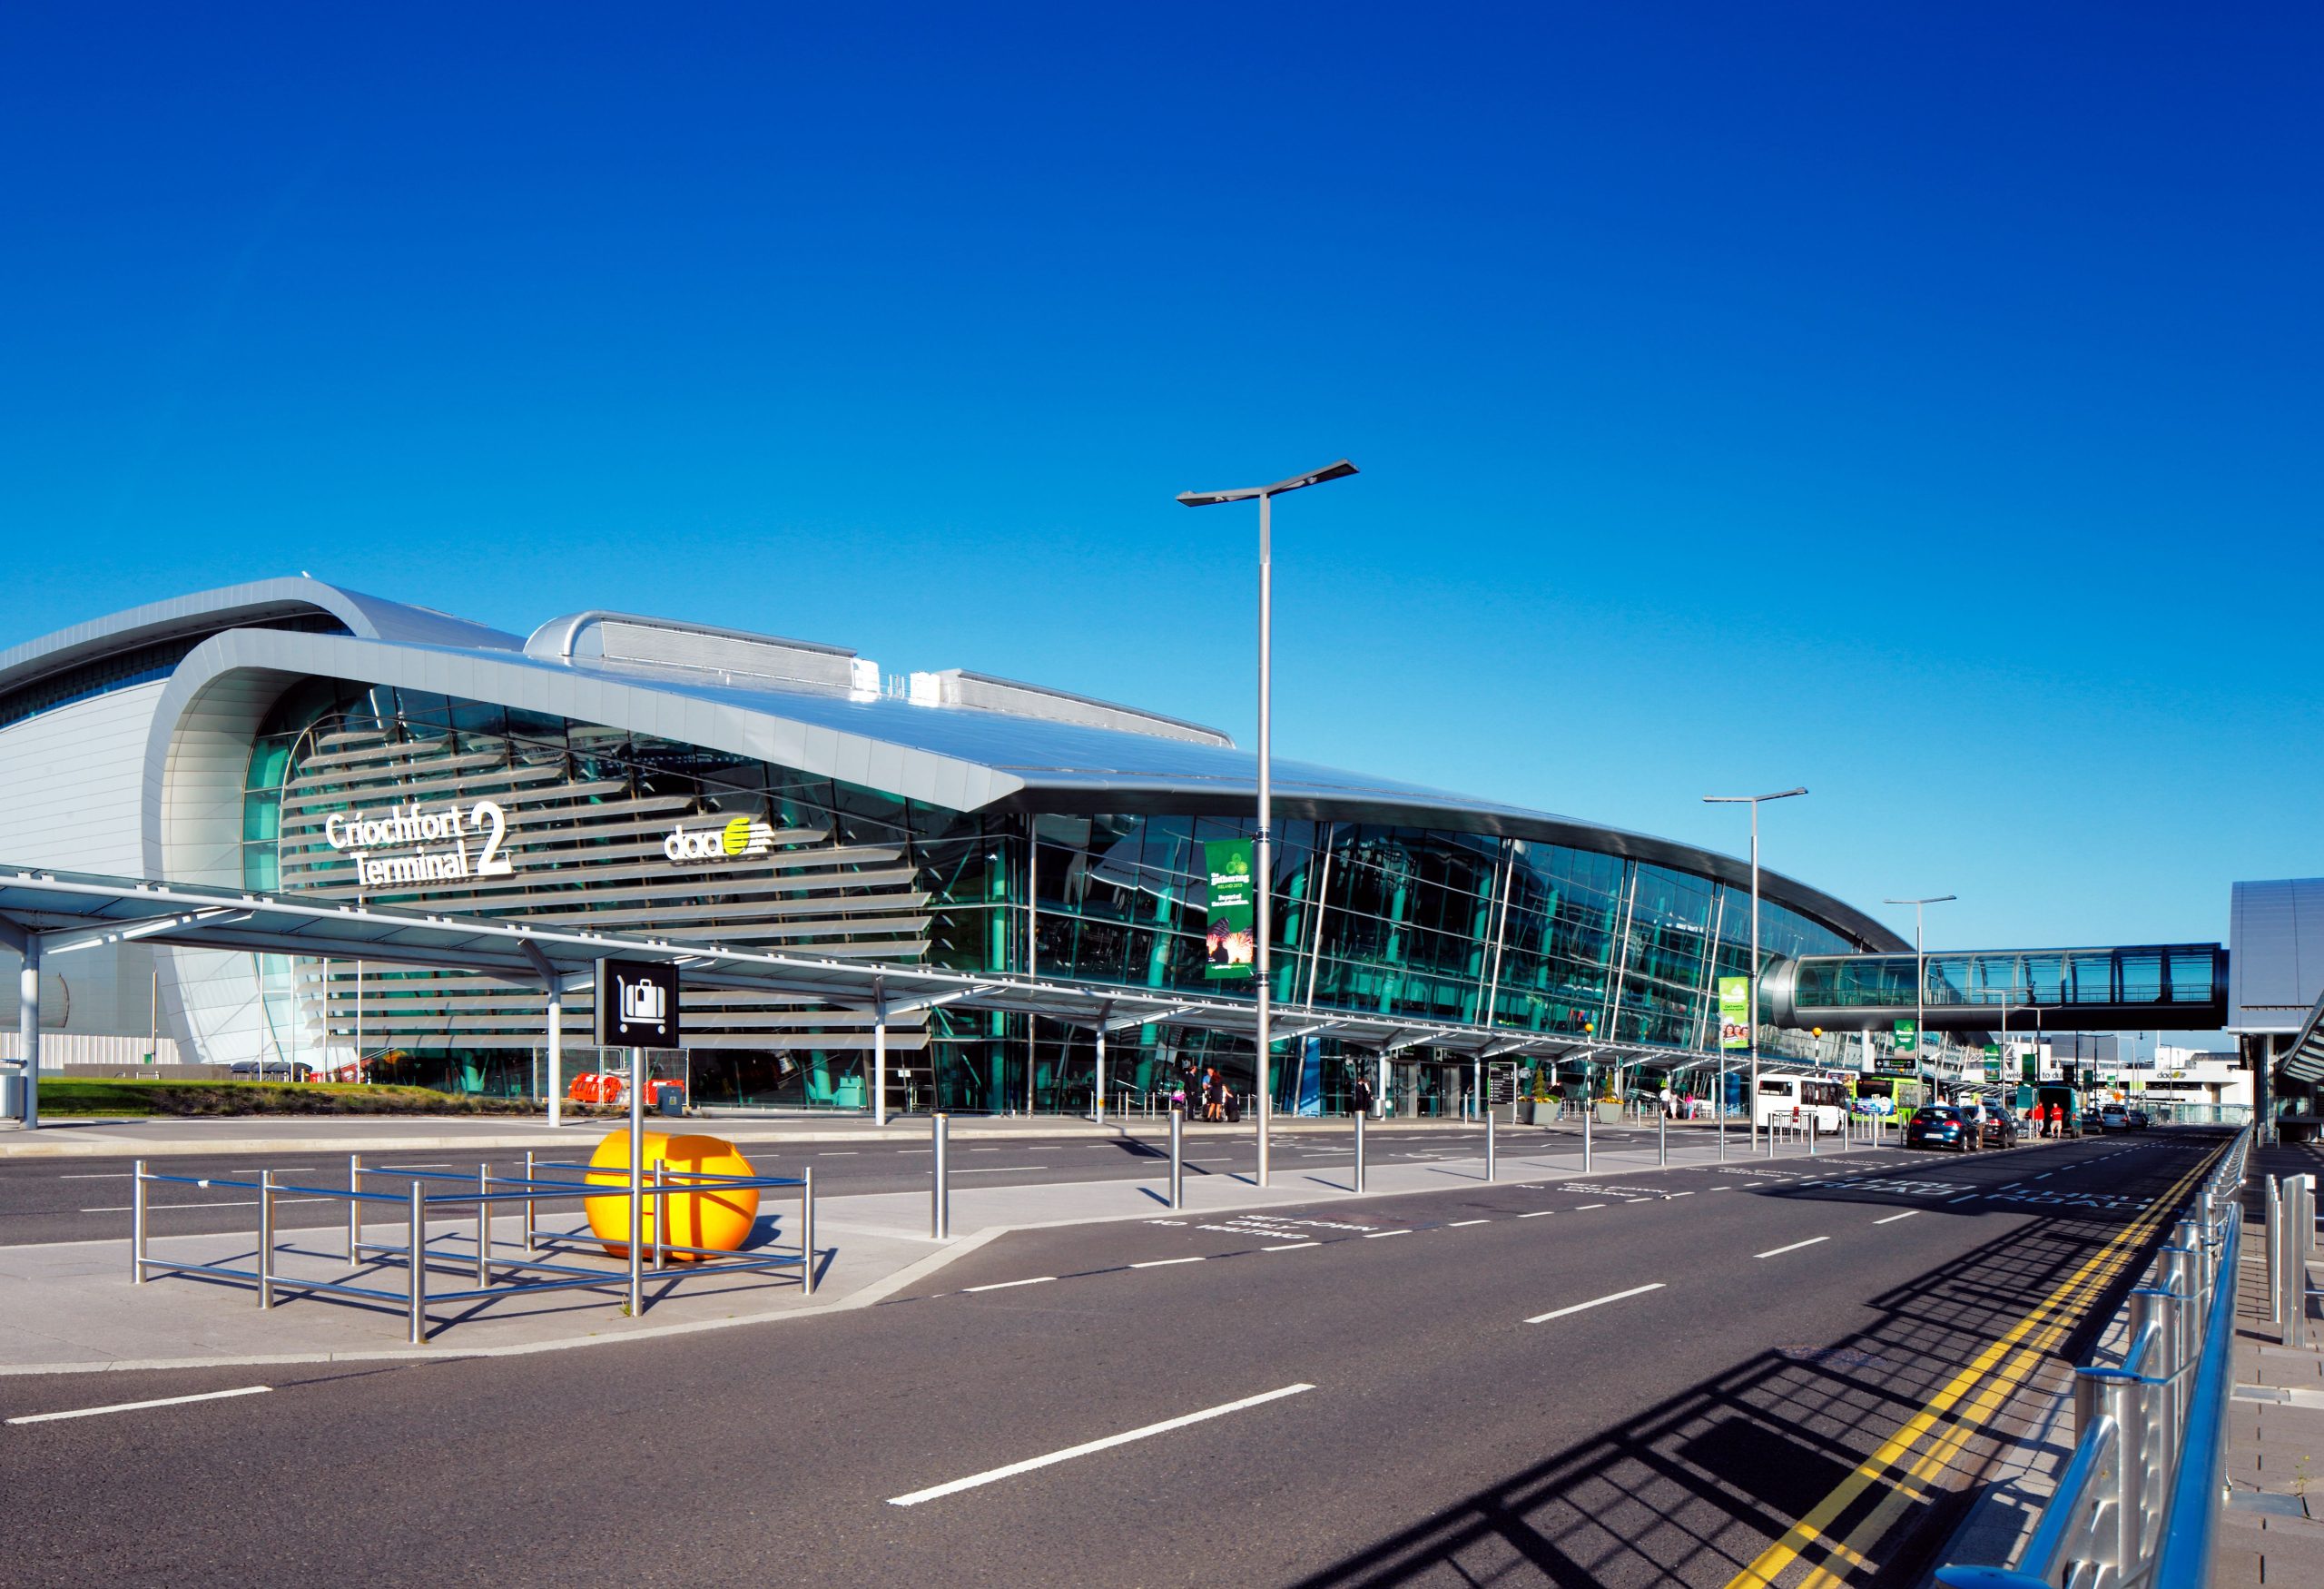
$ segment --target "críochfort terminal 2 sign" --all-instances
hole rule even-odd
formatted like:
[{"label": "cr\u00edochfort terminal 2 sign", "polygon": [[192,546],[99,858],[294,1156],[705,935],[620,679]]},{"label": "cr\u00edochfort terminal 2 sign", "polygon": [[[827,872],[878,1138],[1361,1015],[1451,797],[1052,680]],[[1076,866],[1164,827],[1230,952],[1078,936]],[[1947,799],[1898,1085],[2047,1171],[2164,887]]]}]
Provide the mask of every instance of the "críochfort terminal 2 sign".
[{"label": "cr\u00edochfort terminal 2 sign", "polygon": [[[323,834],[328,844],[355,862],[362,886],[369,887],[448,879],[511,875],[512,860],[500,854],[507,831],[506,808],[494,800],[482,800],[465,805],[456,802],[430,807],[417,801],[390,807],[383,817],[361,810],[351,814],[333,813],[326,820]],[[469,845],[471,835],[479,842],[472,857]]]}]

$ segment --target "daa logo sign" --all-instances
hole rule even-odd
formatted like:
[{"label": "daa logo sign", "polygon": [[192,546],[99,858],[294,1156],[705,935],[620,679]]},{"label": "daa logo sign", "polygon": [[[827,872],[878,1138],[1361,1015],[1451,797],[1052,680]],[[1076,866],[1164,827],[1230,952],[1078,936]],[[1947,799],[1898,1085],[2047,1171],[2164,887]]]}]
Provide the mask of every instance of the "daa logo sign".
[{"label": "daa logo sign", "polygon": [[602,1047],[666,1048],[680,1046],[678,977],[675,965],[615,959],[598,961],[596,1003],[596,1041]]}]

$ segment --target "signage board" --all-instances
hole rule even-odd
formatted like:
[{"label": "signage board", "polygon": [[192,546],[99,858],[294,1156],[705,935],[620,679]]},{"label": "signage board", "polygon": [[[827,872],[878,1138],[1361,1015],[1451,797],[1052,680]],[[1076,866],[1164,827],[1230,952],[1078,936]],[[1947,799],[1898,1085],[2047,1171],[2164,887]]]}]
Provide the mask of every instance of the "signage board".
[{"label": "signage board", "polygon": [[350,814],[333,812],[326,819],[322,836],[331,850],[345,854],[355,865],[359,886],[365,891],[440,880],[509,876],[514,872],[513,861],[501,852],[507,837],[508,814],[498,801],[485,799],[469,805],[452,801],[428,805],[416,797],[392,805],[381,815],[361,808]]},{"label": "signage board", "polygon": [[1895,1044],[1899,1052],[1916,1054],[1919,1048],[1917,1022],[1912,1019],[1897,1019],[1894,1024]]},{"label": "signage board", "polygon": [[1250,979],[1255,973],[1256,950],[1253,840],[1206,841],[1204,847],[1209,883],[1208,923],[1205,976],[1207,980]]},{"label": "signage board", "polygon": [[675,964],[608,958],[596,962],[595,1041],[598,1046],[622,1048],[673,1048],[680,1045],[679,978]]},{"label": "signage board", "polygon": [[1718,982],[1720,1026],[1719,1046],[1723,1050],[1746,1049],[1750,1045],[1751,1034],[1749,978],[1738,976],[1720,977]]}]

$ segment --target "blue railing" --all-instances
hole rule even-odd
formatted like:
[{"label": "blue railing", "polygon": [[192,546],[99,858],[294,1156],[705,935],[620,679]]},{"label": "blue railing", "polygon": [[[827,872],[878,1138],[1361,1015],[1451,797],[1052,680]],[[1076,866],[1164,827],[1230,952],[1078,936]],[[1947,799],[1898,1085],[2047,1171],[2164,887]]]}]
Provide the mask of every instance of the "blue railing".
[{"label": "blue railing", "polygon": [[2152,1282],[2131,1292],[2131,1339],[2121,1367],[2081,1367],[2074,1381],[2075,1448],[2017,1562],[2008,1566],[1946,1565],[1935,1576],[1952,1589],[2071,1589],[2083,1585],[2194,1589],[2207,1581],[2214,1533],[2223,1497],[2223,1462],[2242,1221],[2241,1193],[2251,1134],[2246,1126],[2220,1157],[2154,1263]]}]

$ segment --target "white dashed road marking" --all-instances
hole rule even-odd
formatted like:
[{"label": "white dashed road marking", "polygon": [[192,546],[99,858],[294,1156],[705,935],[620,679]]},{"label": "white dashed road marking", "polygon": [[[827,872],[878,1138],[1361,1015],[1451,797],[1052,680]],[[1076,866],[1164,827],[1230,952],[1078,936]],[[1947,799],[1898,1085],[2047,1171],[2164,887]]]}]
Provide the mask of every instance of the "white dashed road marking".
[{"label": "white dashed road marking", "polygon": [[1531,1324],[1541,1323],[1665,1288],[1664,1283],[1657,1282],[1554,1310],[1527,1318],[1524,1322]]}]

